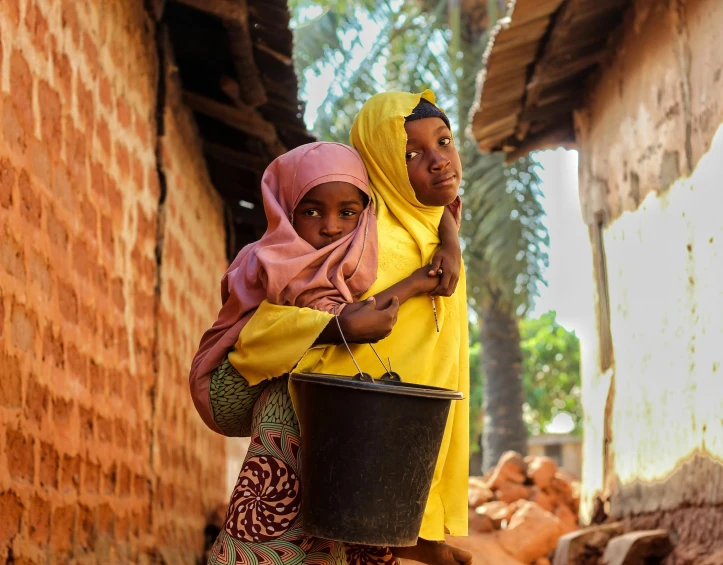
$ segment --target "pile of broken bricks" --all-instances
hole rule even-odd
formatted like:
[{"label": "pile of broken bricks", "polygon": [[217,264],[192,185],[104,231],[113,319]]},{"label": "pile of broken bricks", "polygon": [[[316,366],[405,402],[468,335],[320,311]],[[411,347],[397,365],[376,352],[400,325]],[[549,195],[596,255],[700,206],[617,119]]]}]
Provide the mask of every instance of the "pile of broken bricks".
[{"label": "pile of broken bricks", "polygon": [[506,452],[497,465],[483,477],[471,477],[469,481],[469,538],[454,538],[451,542],[473,552],[475,565],[550,565],[551,561],[555,565],[652,565],[662,562],[673,549],[667,531],[624,533],[622,524],[616,523],[580,529],[578,523],[580,483],[562,469],[549,457],[524,457],[514,452]]}]

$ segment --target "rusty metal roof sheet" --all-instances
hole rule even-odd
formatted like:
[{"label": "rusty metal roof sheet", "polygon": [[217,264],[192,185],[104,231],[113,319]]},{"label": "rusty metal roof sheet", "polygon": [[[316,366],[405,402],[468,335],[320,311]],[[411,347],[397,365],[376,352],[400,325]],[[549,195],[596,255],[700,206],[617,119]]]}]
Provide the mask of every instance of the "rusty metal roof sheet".
[{"label": "rusty metal roof sheet", "polygon": [[574,142],[572,111],[581,105],[585,80],[607,50],[610,36],[619,25],[629,0],[513,0],[508,5],[507,15],[495,27],[483,59],[483,68],[478,80],[478,101],[471,114],[470,131],[483,152],[503,151],[515,155],[546,146]]}]

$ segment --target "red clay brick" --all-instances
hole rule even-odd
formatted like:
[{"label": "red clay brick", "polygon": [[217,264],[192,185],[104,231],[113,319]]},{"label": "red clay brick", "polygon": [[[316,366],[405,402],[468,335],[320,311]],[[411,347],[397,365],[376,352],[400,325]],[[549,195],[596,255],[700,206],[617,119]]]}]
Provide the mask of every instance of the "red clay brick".
[{"label": "red clay brick", "polygon": [[62,112],[62,108],[59,94],[45,81],[41,80],[38,84],[38,94],[41,123],[42,139],[49,147],[51,154],[56,155],[60,155],[63,143]]},{"label": "red clay brick", "polygon": [[93,39],[86,31],[83,35],[83,49],[85,53],[87,62],[89,67],[93,69],[99,69],[98,54],[97,48]]},{"label": "red clay brick", "polygon": [[33,112],[32,108],[33,92],[33,77],[28,64],[23,55],[16,49],[11,53],[10,66],[10,93],[19,123],[25,132],[32,133],[33,127]]},{"label": "red clay brick", "polygon": [[46,221],[48,233],[51,242],[62,249],[67,249],[69,239],[68,232],[63,223],[58,217],[53,206],[48,205],[46,208]]},{"label": "red clay brick", "polygon": [[72,246],[73,266],[75,270],[82,278],[87,279],[90,277],[92,271],[94,260],[91,254],[91,251],[87,243],[82,238],[74,241]]},{"label": "red clay brick", "polygon": [[4,158],[0,158],[0,206],[4,208],[9,208],[13,202],[13,191],[16,175],[15,170],[8,158],[2,157]]},{"label": "red clay brick", "polygon": [[87,355],[81,352],[75,344],[70,344],[67,349],[67,364],[71,379],[79,382],[85,385],[87,381],[88,365]]},{"label": "red clay brick", "polygon": [[25,306],[14,302],[11,309],[10,328],[10,334],[12,338],[12,344],[19,349],[34,356],[35,352],[35,343],[37,331],[37,320],[35,314],[27,309]]},{"label": "red clay brick", "polygon": [[85,461],[83,483],[83,494],[95,495],[99,493],[100,489],[100,483],[101,469],[99,464],[89,461]]},{"label": "red clay brick", "polygon": [[41,441],[39,468],[39,477],[41,486],[48,490],[57,490],[58,486],[59,460],[59,454],[53,445],[44,441]]},{"label": "red clay brick", "polygon": [[73,70],[68,55],[59,51],[58,47],[53,39],[53,58],[56,82],[56,84],[60,84],[61,93],[67,105],[71,97],[72,93]]},{"label": "red clay brick", "polygon": [[47,546],[50,536],[50,528],[51,506],[49,502],[36,494],[34,494],[31,500],[30,505],[28,527],[31,540],[39,545],[43,547]]},{"label": "red clay brick", "polygon": [[85,132],[89,135],[93,132],[95,124],[95,106],[92,93],[82,82],[78,73],[76,76],[76,95],[78,104],[79,112],[82,118],[85,128]]},{"label": "red clay brick", "polygon": [[56,397],[52,401],[54,429],[59,430],[70,427],[72,423],[72,419],[74,403],[73,399],[65,399],[60,397]]},{"label": "red clay brick", "polygon": [[28,6],[26,17],[26,24],[36,47],[40,53],[45,53],[48,47],[48,25],[47,21],[36,4],[32,4]]},{"label": "red clay brick", "polygon": [[78,320],[78,300],[77,295],[72,286],[62,283],[58,287],[59,302],[61,314],[65,320],[71,323],[76,324]]},{"label": "red clay brick", "polygon": [[110,156],[111,152],[111,141],[109,128],[107,122],[103,117],[99,118],[96,130],[96,137],[100,146],[102,150],[105,154],[105,156]]},{"label": "red clay brick", "polygon": [[95,197],[97,202],[102,202],[106,199],[105,190],[105,174],[102,166],[96,162],[91,162],[90,167],[90,178],[91,190]]},{"label": "red clay brick", "polygon": [[54,168],[53,185],[53,193],[54,197],[69,213],[73,213],[75,210],[75,191],[70,181],[66,168],[60,165],[56,165]]},{"label": "red clay brick", "polygon": [[110,82],[106,76],[101,76],[99,80],[99,99],[102,105],[107,108],[110,108],[112,103],[112,94]]},{"label": "red clay brick", "polygon": [[114,425],[114,429],[115,445],[121,449],[125,449],[128,445],[128,425],[126,421],[120,419],[116,419]]},{"label": "red clay brick", "polygon": [[140,475],[135,475],[134,482],[134,493],[135,497],[142,500],[146,500],[150,493],[150,482],[148,478]]},{"label": "red clay brick", "polygon": [[130,129],[132,120],[131,113],[130,109],[124,97],[118,98],[117,107],[117,114],[118,120],[121,126],[126,129]]},{"label": "red clay brick", "polygon": [[115,516],[110,504],[104,503],[97,508],[97,517],[98,529],[100,533],[112,536],[114,532],[114,526]]},{"label": "red clay brick", "polygon": [[130,158],[128,150],[122,143],[116,143],[116,161],[118,166],[119,174],[119,178],[123,181],[127,180],[130,174]]},{"label": "red clay brick", "polygon": [[34,455],[34,440],[31,436],[27,436],[19,430],[8,429],[6,433],[6,454],[10,476],[16,480],[21,480],[32,484],[34,477],[35,462]]},{"label": "red clay brick", "polygon": [[30,137],[28,143],[29,170],[35,176],[40,188],[50,189],[52,185],[52,169],[47,144],[35,137]]},{"label": "red clay brick", "polygon": [[48,362],[58,368],[63,368],[65,364],[65,347],[62,335],[60,332],[54,331],[50,324],[44,329],[43,342],[43,361]]},{"label": "red clay brick", "polygon": [[94,441],[94,431],[95,427],[94,420],[94,414],[92,410],[84,407],[80,405],[79,410],[80,430],[84,440],[90,442]]},{"label": "red clay brick", "polygon": [[50,300],[52,291],[52,281],[50,271],[50,267],[47,259],[35,249],[31,249],[28,258],[28,269],[29,279],[37,284],[41,292],[40,302],[47,302]]},{"label": "red clay brick", "polygon": [[80,26],[78,20],[77,13],[75,9],[75,0],[63,0],[61,12],[62,16],[62,23],[63,27],[69,29],[71,33],[73,43],[78,47],[80,44]]},{"label": "red clay brick", "polygon": [[12,491],[0,492],[0,547],[6,547],[13,538],[19,533],[21,526],[21,520],[23,512],[23,505],[20,498]]},{"label": "red clay brick", "polygon": [[51,525],[50,547],[53,552],[66,552],[70,550],[73,544],[73,539],[75,515],[75,509],[73,505],[67,505],[58,507],[52,512]]},{"label": "red clay brick", "polygon": [[8,408],[20,408],[22,401],[22,379],[19,359],[8,352],[0,350],[0,375],[3,375],[0,379],[0,406]]},{"label": "red clay brick", "polygon": [[62,457],[60,477],[60,490],[67,493],[72,492],[79,493],[80,485],[81,459],[79,455],[71,456],[66,454]]},{"label": "red clay brick", "polygon": [[119,466],[118,481],[118,487],[119,495],[124,498],[130,496],[131,490],[131,473],[127,466],[123,464]]},{"label": "red clay brick", "polygon": [[[123,199],[122,195],[117,185],[113,179],[109,177],[106,177],[105,185],[108,203],[111,211],[116,211],[122,209]],[[118,215],[114,215],[114,218],[119,217]]]},{"label": "red clay brick", "polygon": [[0,264],[6,272],[21,282],[25,281],[24,251],[21,243],[16,240],[14,236],[6,232],[0,235]]},{"label": "red clay brick", "polygon": [[23,126],[13,105],[9,96],[3,101],[2,107],[3,111],[2,120],[2,126],[3,136],[10,149],[20,154],[24,154],[27,146],[27,131]]},{"label": "red clay brick", "polygon": [[111,282],[111,292],[114,304],[119,312],[123,312],[125,309],[125,299],[123,289],[123,281],[119,278],[114,278]]},{"label": "red clay brick", "polygon": [[68,148],[68,158],[70,174],[73,182],[80,193],[85,191],[88,180],[88,172],[87,168],[88,156],[88,144],[85,134],[78,130],[74,130],[74,137]]},{"label": "red clay brick", "polygon": [[32,186],[28,173],[24,170],[21,170],[18,180],[18,190],[20,197],[20,210],[22,215],[31,225],[40,226],[42,205],[40,196],[37,192],[36,188]]},{"label": "red clay brick", "polygon": [[98,321],[95,308],[87,304],[81,304],[79,310],[79,322],[88,336],[96,336],[98,333]]},{"label": "red clay brick", "polygon": [[88,368],[89,384],[89,388],[93,394],[102,397],[105,395],[105,368],[97,363],[95,359],[90,359]]},{"label": "red clay brick", "polygon": [[97,534],[96,532],[94,511],[90,508],[84,505],[79,505],[78,512],[77,545],[81,548],[87,550],[92,550],[94,547],[94,542]]},{"label": "red clay brick", "polygon": [[98,432],[98,438],[101,443],[112,443],[113,439],[113,428],[112,421],[100,415],[96,415],[96,424]]},{"label": "red clay brick", "polygon": [[[124,386],[124,379],[117,371],[113,371],[108,381],[110,389],[109,392],[113,397],[122,398]],[[137,399],[137,394],[134,395],[131,391],[133,388],[133,383],[129,381],[131,380],[126,378],[125,388],[129,397],[127,400],[129,401],[129,408],[133,409],[137,408],[137,400],[134,405],[132,401]]]},{"label": "red clay brick", "polygon": [[104,471],[103,470],[102,490],[105,495],[114,495],[116,491],[117,480],[116,465],[112,464],[110,468]]},{"label": "red clay brick", "polygon": [[31,375],[28,381],[28,385],[26,398],[25,409],[26,418],[37,423],[39,427],[45,415],[48,411],[49,401],[49,392],[47,387],[39,383],[35,375]]},{"label": "red clay brick", "polygon": [[94,240],[97,238],[98,224],[98,213],[94,205],[86,198],[81,203],[81,214],[83,219],[83,223],[85,228],[84,233],[86,236]]}]

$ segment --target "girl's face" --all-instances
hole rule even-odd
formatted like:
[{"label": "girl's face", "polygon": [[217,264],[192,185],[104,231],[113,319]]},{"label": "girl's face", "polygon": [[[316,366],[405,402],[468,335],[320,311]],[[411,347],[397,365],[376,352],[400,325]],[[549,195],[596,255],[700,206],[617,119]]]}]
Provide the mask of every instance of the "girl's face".
[{"label": "girl's face", "polygon": [[362,191],[352,184],[340,181],[334,181],[318,185],[307,192],[293,211],[293,226],[298,235],[317,249],[324,247],[352,232],[357,227],[360,216],[366,205],[366,197]]},{"label": "girl's face", "polygon": [[461,162],[450,131],[441,118],[431,117],[416,120],[405,123],[405,129],[407,134],[406,161],[409,179],[418,201],[425,206],[445,206],[454,201],[457,196],[462,174]]}]

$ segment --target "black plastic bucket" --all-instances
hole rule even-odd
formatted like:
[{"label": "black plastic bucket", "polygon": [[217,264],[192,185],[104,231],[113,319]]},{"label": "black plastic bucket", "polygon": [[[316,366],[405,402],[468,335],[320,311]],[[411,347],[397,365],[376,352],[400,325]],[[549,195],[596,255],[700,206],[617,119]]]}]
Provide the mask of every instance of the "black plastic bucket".
[{"label": "black plastic bucket", "polygon": [[319,538],[375,546],[410,546],[416,544],[451,403],[464,397],[462,393],[445,389],[384,380],[361,382],[345,376],[296,373],[290,376],[302,436],[301,455],[302,513],[304,532]]}]

